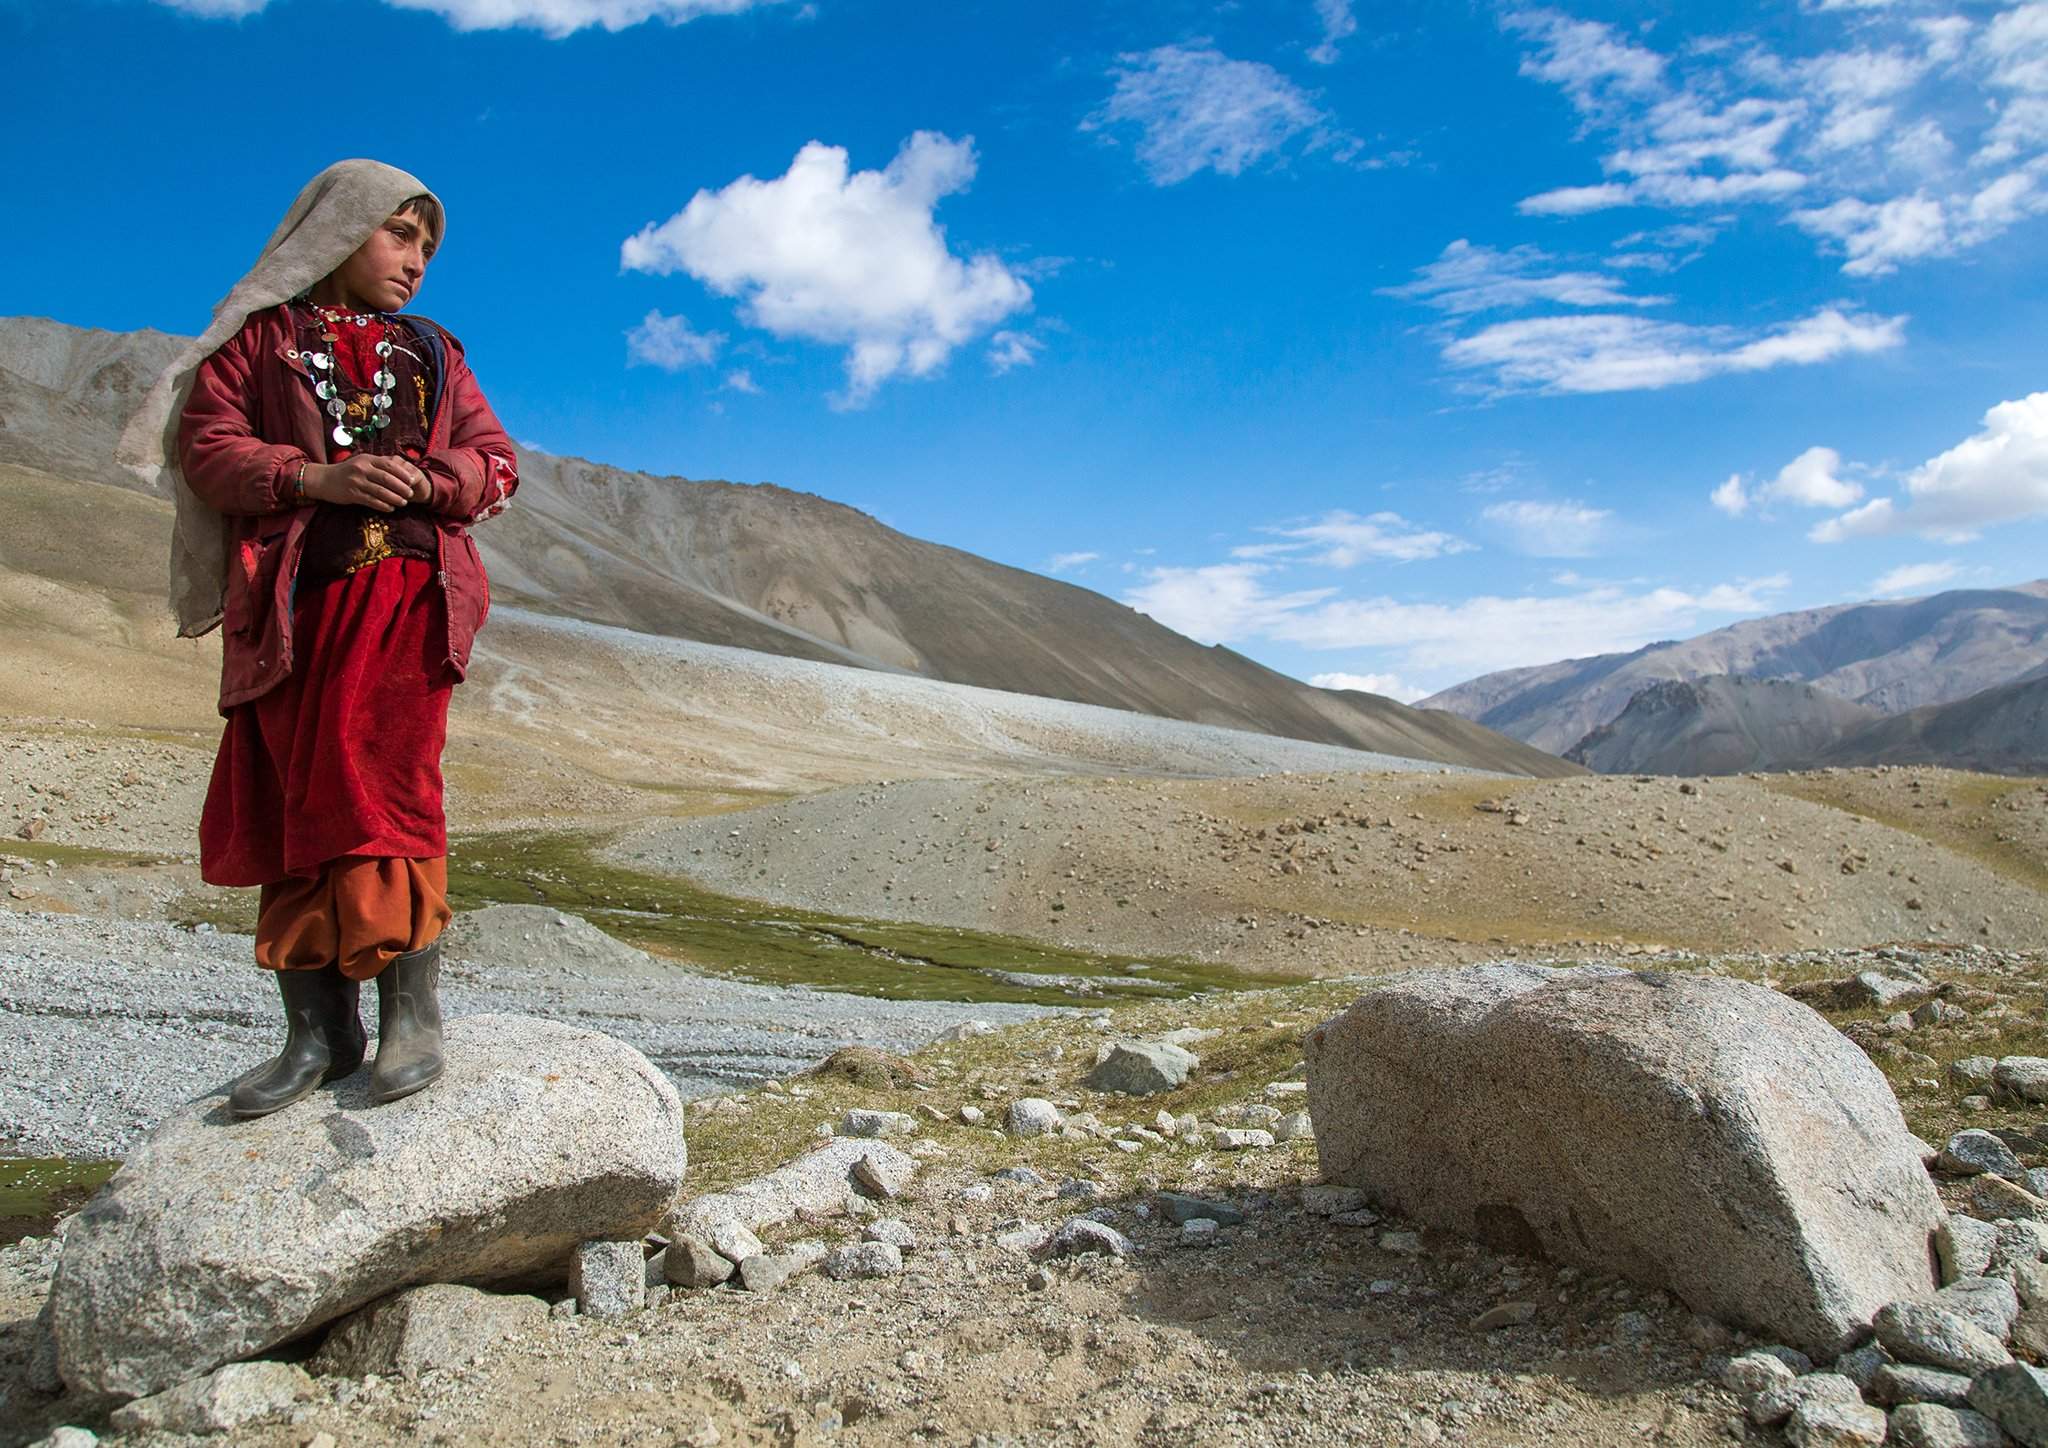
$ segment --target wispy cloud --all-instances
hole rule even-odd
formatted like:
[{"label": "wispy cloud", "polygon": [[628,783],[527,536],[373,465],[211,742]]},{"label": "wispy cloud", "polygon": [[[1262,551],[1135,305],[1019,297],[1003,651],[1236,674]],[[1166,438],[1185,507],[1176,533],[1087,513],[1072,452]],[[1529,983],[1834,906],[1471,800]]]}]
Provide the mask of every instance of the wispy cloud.
[{"label": "wispy cloud", "polygon": [[1130,127],[1137,131],[1136,156],[1155,185],[1173,186],[1207,170],[1232,177],[1297,143],[1305,150],[1328,150],[1344,159],[1358,152],[1359,142],[1339,130],[1308,93],[1268,64],[1229,58],[1207,42],[1163,46],[1145,53],[1122,55],[1109,99],[1083,123],[1083,129],[1110,132]]},{"label": "wispy cloud", "polygon": [[[780,4],[785,0],[383,0],[391,7],[435,13],[459,30],[537,29],[556,39],[592,26],[616,32],[653,20],[677,25],[706,16],[729,15]],[[209,18],[246,16],[263,10],[269,0],[156,0],[160,4]]]},{"label": "wispy cloud", "polygon": [[1231,556],[1246,561],[1284,557],[1290,561],[1334,568],[1350,568],[1363,561],[1412,562],[1468,551],[1471,545],[1449,533],[1415,526],[1396,513],[1380,512],[1364,516],[1337,509],[1317,519],[1267,527],[1259,530],[1281,541],[1235,546]]},{"label": "wispy cloud", "polygon": [[629,365],[647,364],[672,372],[712,363],[726,338],[721,332],[696,332],[684,316],[666,316],[657,309],[648,311],[643,321],[626,334]]},{"label": "wispy cloud", "polygon": [[1015,368],[1034,364],[1045,345],[1040,339],[1027,333],[1004,329],[993,333],[987,355],[990,368],[999,375]]},{"label": "wispy cloud", "polygon": [[1101,558],[1101,553],[1093,551],[1075,551],[1058,553],[1052,556],[1045,565],[1046,572],[1054,575],[1067,571],[1080,568]]},{"label": "wispy cloud", "polygon": [[1430,691],[1405,683],[1398,675],[1390,673],[1368,673],[1329,672],[1312,675],[1308,682],[1317,688],[1363,692],[1391,698],[1403,703],[1414,703]]},{"label": "wispy cloud", "polygon": [[1631,296],[1619,279],[1596,271],[1555,269],[1553,256],[1529,244],[1503,251],[1459,239],[1448,244],[1436,260],[1417,269],[1414,281],[1380,290],[1382,295],[1414,300],[1457,316],[1492,310],[1520,309],[1536,303],[1555,303],[1580,307],[1632,306],[1643,307],[1665,304],[1670,298]]},{"label": "wispy cloud", "polygon": [[1315,10],[1322,32],[1320,41],[1309,53],[1309,59],[1318,65],[1330,65],[1338,61],[1340,44],[1356,33],[1358,26],[1353,10],[1352,0],[1315,0]]},{"label": "wispy cloud", "polygon": [[740,297],[742,319],[773,334],[845,346],[847,389],[837,402],[860,407],[891,377],[930,377],[960,347],[1031,304],[1031,287],[992,254],[956,256],[934,214],[940,200],[967,187],[978,166],[971,139],[956,141],[932,132],[918,132],[905,141],[887,169],[851,172],[846,150],[814,141],[801,148],[785,175],[765,181],[746,175],[716,191],[700,190],[679,213],[626,239],[620,253],[625,269],[661,274],[683,271],[720,295]]},{"label": "wispy cloud", "polygon": [[1618,530],[1613,512],[1572,501],[1513,500],[1488,505],[1480,517],[1499,531],[1514,550],[1535,558],[1580,558],[1593,556],[1607,548]]},{"label": "wispy cloud", "polygon": [[1830,307],[1760,334],[1603,313],[1520,319],[1495,323],[1474,334],[1452,340],[1443,349],[1444,360],[1453,367],[1483,377],[1485,390],[1501,393],[1527,391],[1582,393],[1659,389],[1727,374],[1753,372],[1789,365],[1810,365],[1849,355],[1879,352],[1900,346],[1907,318],[1874,316]]},{"label": "wispy cloud", "polygon": [[1956,579],[1962,571],[1960,565],[1952,560],[1904,565],[1890,570],[1871,584],[1871,591],[1877,598],[1917,594],[1939,587]]}]

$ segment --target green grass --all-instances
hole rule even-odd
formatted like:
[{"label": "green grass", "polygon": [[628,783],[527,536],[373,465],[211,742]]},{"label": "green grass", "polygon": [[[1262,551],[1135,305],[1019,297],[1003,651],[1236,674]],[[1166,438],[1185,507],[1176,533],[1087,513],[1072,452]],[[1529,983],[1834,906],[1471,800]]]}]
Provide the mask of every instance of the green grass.
[{"label": "green grass", "polygon": [[[458,842],[449,861],[450,903],[460,911],[497,903],[544,905],[579,915],[632,945],[721,974],[774,985],[805,985],[885,998],[1061,1005],[1182,996],[1220,989],[1258,989],[1280,984],[1277,978],[1183,958],[1146,958],[1065,949],[1038,942],[953,928],[835,916],[718,895],[679,879],[631,870],[599,859],[600,838],[592,835],[518,832],[476,836]],[[1072,987],[1049,979],[1042,987],[998,980],[981,972],[988,969],[1084,978]],[[1143,984],[1095,984],[1113,977],[1139,978]]]},{"label": "green grass", "polygon": [[26,1235],[39,1235],[49,1230],[58,1215],[76,1209],[113,1174],[119,1164],[111,1161],[0,1157],[0,1242],[13,1242]]}]

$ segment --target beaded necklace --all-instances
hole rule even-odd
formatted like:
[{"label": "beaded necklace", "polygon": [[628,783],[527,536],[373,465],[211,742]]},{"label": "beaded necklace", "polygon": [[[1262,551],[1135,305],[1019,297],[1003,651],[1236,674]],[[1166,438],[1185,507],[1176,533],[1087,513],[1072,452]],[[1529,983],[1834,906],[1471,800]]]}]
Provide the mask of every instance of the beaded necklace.
[{"label": "beaded necklace", "polygon": [[339,326],[350,325],[360,328],[375,322],[388,326],[383,315],[374,313],[348,313],[316,304],[311,308],[321,327],[320,337],[327,349],[305,353],[304,358],[316,371],[315,391],[334,423],[331,438],[340,447],[360,448],[366,438],[390,425],[391,389],[397,380],[386,364],[394,349],[387,335],[375,344],[374,351],[380,362],[374,377],[373,412],[366,426],[351,428],[345,420],[349,405],[341,395],[343,381],[335,352]]}]

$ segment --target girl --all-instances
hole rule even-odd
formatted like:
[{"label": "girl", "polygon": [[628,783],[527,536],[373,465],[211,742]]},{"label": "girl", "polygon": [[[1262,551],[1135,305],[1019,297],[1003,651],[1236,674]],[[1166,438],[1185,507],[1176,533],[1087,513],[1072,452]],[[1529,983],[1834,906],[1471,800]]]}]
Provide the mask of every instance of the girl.
[{"label": "girl", "polygon": [[327,168],[302,191],[251,271],[220,305],[208,330],[160,382],[123,441],[130,463],[168,479],[178,504],[171,587],[182,636],[224,628],[220,710],[227,720],[201,819],[201,874],[210,884],[261,887],[254,958],[276,975],[287,1021],[284,1051],[234,1083],[229,1110],[245,1118],[274,1112],[360,1067],[367,1045],[357,1006],[361,981],[377,980],[381,1031],[368,1094],[378,1104],[426,1088],[443,1070],[438,984],[439,934],[446,922],[446,834],[440,766],[449,700],[489,605],[484,569],[467,527],[503,509],[517,484],[515,454],[452,336],[424,318],[402,317],[446,231],[441,202],[410,174],[360,159]]}]

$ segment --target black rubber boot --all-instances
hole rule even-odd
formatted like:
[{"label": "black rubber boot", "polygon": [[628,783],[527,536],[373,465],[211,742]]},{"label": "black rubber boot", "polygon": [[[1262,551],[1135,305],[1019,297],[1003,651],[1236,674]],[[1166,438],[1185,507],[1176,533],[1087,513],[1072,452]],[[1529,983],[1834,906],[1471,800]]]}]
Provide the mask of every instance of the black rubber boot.
[{"label": "black rubber boot", "polygon": [[360,984],[343,976],[336,964],[313,970],[275,970],[285,1009],[288,1036],[281,1054],[237,1080],[228,1101],[231,1114],[242,1119],[264,1116],[302,1099],[323,1083],[349,1075],[361,1066],[368,1041],[358,1013]]},{"label": "black rubber boot", "polygon": [[398,956],[376,977],[379,994],[379,1042],[368,1093],[372,1105],[393,1101],[422,1090],[443,1073],[442,1025],[438,999],[438,970],[440,946],[438,941],[422,949]]}]

